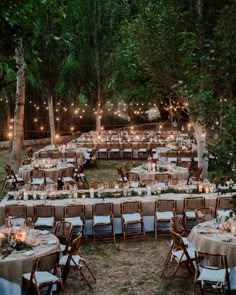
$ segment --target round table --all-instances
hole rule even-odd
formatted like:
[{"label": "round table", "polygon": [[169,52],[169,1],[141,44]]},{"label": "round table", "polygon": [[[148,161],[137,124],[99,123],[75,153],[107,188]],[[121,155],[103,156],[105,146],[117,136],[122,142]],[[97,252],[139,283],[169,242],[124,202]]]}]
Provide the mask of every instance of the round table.
[{"label": "round table", "polygon": [[172,168],[171,169],[171,170],[161,172],[155,171],[149,171],[141,166],[137,167],[132,168],[130,172],[133,172],[138,174],[141,182],[149,180],[150,181],[154,181],[155,179],[155,175],[160,174],[166,174],[170,175],[171,180],[172,179],[187,180],[189,175],[188,169],[187,168],[176,166],[178,167]]},{"label": "round table", "polygon": [[[54,235],[46,231],[42,231],[33,229],[30,229],[26,236],[26,242],[28,243],[32,242],[32,236],[35,243],[33,250],[13,251],[10,255],[5,258],[0,254],[0,279],[1,277],[0,286],[0,293],[5,295],[6,294],[12,294],[21,295],[21,290],[23,281],[22,278],[23,274],[26,273],[31,272],[33,264],[36,258],[36,257],[44,255],[55,251],[60,249],[59,241]],[[5,228],[2,228],[1,232],[4,232]]]},{"label": "round table", "polygon": [[202,223],[195,226],[191,231],[187,239],[194,244],[198,249],[199,251],[204,252],[211,254],[223,254],[227,256],[228,264],[230,268],[236,266],[236,237],[233,233],[216,229],[215,221],[210,221]]},{"label": "round table", "polygon": [[45,176],[53,180],[53,181],[57,181],[60,176],[61,178],[62,171],[64,171],[64,176],[68,176],[73,177],[74,165],[70,163],[64,163],[62,164],[61,164],[56,167],[48,168],[36,169],[36,170],[30,165],[21,166],[19,169],[19,176],[24,179],[25,183],[28,183],[30,180],[30,175],[32,170],[35,170],[34,177],[37,177],[37,172],[43,171],[45,172]]}]

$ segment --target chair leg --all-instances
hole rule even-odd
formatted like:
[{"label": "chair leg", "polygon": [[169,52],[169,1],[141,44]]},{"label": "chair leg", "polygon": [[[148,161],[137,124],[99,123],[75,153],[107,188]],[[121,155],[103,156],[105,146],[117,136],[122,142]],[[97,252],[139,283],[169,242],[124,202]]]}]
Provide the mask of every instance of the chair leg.
[{"label": "chair leg", "polygon": [[162,278],[164,274],[168,264],[171,259],[173,247],[173,244],[172,244],[168,254],[166,260],[164,264],[164,268],[160,276],[160,278]]},{"label": "chair leg", "polygon": [[157,227],[158,229],[157,225],[157,221],[154,216],[154,230],[155,236],[155,240],[157,240]]}]

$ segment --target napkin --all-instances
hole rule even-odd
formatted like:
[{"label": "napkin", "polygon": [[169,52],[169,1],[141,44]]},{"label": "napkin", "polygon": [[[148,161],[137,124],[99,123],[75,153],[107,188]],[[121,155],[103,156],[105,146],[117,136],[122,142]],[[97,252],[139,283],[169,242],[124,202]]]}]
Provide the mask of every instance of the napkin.
[{"label": "napkin", "polygon": [[57,240],[49,240],[48,243],[48,245],[52,245],[57,243]]},{"label": "napkin", "polygon": [[41,231],[40,232],[41,235],[46,235],[50,233],[48,230],[43,230]]},{"label": "napkin", "polygon": [[23,255],[28,256],[34,255],[34,251],[30,250],[25,252],[24,251]]}]

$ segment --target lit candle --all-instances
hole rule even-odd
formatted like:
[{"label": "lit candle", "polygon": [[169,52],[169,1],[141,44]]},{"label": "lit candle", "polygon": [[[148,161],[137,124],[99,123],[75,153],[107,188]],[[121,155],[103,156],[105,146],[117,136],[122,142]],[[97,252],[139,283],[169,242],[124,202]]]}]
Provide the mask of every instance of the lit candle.
[{"label": "lit candle", "polygon": [[150,196],[151,194],[151,186],[147,186],[147,195]]},{"label": "lit candle", "polygon": [[86,197],[86,195],[84,194],[82,194],[82,198],[85,199]]},{"label": "lit candle", "polygon": [[24,201],[28,201],[28,192],[25,191],[23,194],[23,197]]},{"label": "lit candle", "polygon": [[94,189],[92,187],[90,190],[90,198],[94,198]]}]

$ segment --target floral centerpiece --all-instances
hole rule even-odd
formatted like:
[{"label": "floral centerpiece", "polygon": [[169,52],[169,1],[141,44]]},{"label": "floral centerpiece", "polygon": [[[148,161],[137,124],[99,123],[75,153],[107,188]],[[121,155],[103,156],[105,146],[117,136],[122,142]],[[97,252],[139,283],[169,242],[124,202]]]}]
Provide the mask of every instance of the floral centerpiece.
[{"label": "floral centerpiece", "polygon": [[12,252],[14,250],[18,251],[25,250],[32,250],[33,248],[33,246],[25,242],[24,239],[25,238],[21,231],[17,231],[16,233],[12,232],[8,233],[0,233],[0,253],[4,255],[5,255]]}]

